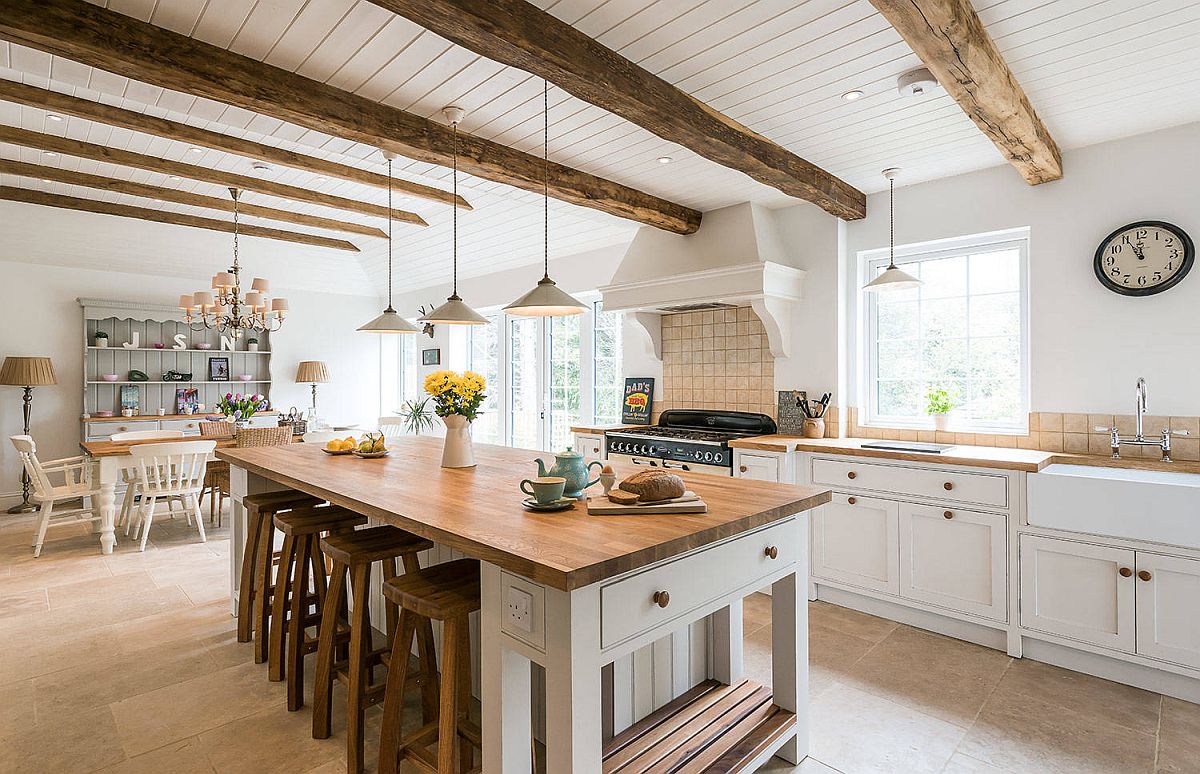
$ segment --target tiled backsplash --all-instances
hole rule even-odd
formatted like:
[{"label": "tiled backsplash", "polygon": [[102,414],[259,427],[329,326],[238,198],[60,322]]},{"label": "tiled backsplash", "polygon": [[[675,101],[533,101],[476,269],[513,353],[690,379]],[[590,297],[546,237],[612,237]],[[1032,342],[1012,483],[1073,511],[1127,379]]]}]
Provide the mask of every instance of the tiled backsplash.
[{"label": "tiled backsplash", "polygon": [[660,411],[671,408],[699,408],[747,411],[776,416],[776,394],[774,390],[774,359],[769,350],[763,325],[749,306],[730,309],[669,314],[662,317],[663,375],[662,398],[655,411],[655,421]]},{"label": "tiled backsplash", "polygon": [[[1011,435],[924,431],[860,426],[857,422],[858,410],[852,407],[848,410],[846,434],[851,437],[857,437],[1030,449],[1052,452],[1111,454],[1109,429],[1115,421],[1121,437],[1133,437],[1135,428],[1135,417],[1131,415],[1037,412],[1029,414],[1029,432],[1025,435]],[[1179,460],[1193,461],[1200,460],[1200,417],[1147,416],[1143,419],[1144,435],[1152,438],[1160,435],[1162,430],[1168,427],[1173,431],[1185,431],[1189,434],[1172,436],[1172,457]],[[1156,446],[1139,447],[1123,446],[1120,453],[1125,457],[1159,458],[1162,451]]]}]

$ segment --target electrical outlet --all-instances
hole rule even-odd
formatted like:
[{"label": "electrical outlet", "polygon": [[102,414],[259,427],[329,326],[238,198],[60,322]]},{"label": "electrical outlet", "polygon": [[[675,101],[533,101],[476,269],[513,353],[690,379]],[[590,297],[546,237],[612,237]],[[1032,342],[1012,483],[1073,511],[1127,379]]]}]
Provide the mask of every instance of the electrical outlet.
[{"label": "electrical outlet", "polygon": [[532,613],[533,603],[533,598],[531,594],[514,586],[509,586],[507,590],[506,609],[507,620],[511,627],[527,633],[532,633],[533,629]]}]

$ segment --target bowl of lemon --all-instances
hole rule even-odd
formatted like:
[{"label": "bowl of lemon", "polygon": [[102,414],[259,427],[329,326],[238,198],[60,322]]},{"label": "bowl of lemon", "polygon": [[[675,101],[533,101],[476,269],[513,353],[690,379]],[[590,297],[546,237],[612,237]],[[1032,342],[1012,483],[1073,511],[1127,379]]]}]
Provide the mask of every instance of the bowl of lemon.
[{"label": "bowl of lemon", "polygon": [[331,439],[321,448],[325,453],[333,455],[346,455],[354,453],[357,447],[356,439],[352,436],[341,439]]}]

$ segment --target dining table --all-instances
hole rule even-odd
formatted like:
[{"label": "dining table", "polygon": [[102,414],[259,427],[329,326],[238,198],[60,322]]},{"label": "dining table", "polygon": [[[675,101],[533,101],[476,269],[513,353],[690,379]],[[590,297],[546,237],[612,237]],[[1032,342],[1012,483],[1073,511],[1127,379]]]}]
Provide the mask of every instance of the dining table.
[{"label": "dining table", "polygon": [[[231,606],[236,610],[245,533],[244,496],[272,491],[297,490],[433,541],[448,557],[467,556],[481,561],[481,604],[477,626],[478,695],[481,703],[483,771],[493,774],[525,774],[530,771],[533,724],[542,721],[547,771],[569,774],[651,770],[651,760],[673,770],[754,771],[775,755],[798,764],[808,747],[807,582],[809,511],[831,500],[829,489],[683,472],[684,484],[708,506],[704,513],[608,515],[591,514],[583,501],[562,512],[533,512],[523,507],[520,480],[533,475],[535,451],[482,444],[474,445],[474,467],[441,468],[442,439],[412,436],[389,439],[389,455],[379,458],[327,454],[317,444],[265,448],[217,449],[216,456],[231,465]],[[702,672],[676,686],[671,701],[644,716],[613,722],[611,667],[633,653],[701,621],[708,635]],[[759,685],[745,676],[742,661],[742,599],[768,586],[771,594],[772,686]],[[542,672],[543,693],[531,697],[531,669],[536,663]],[[615,462],[618,481],[641,469]]]}]

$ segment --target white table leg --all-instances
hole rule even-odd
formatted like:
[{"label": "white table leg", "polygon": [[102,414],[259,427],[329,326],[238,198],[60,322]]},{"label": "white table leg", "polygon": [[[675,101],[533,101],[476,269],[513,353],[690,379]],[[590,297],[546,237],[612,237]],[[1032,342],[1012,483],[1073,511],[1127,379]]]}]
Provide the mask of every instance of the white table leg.
[{"label": "white table leg", "polygon": [[546,669],[547,717],[546,740],[547,771],[557,774],[600,774],[602,751],[602,664],[599,655],[599,591],[596,585],[568,592],[546,589]]},{"label": "white table leg", "polygon": [[101,528],[100,541],[103,554],[111,554],[116,546],[115,529],[116,501],[115,492],[115,481],[102,481],[100,485],[99,502],[98,506],[101,518]]},{"label": "white table leg", "polygon": [[713,627],[712,649],[713,657],[713,678],[730,686],[744,677],[743,658],[743,614],[742,603],[740,599],[717,611],[712,615]]},{"label": "white table leg", "polygon": [[772,691],[775,704],[796,714],[796,734],[778,750],[776,755],[793,764],[798,763],[808,755],[809,733],[808,603],[804,592],[808,586],[808,520],[803,515],[796,519],[799,548],[795,565],[795,571],[772,584]]},{"label": "white table leg", "polygon": [[500,630],[502,606],[501,599],[500,568],[483,561],[481,568],[480,656],[483,747],[483,770],[500,774],[526,774],[531,771],[531,752],[532,726],[530,689],[531,661],[506,647]]}]

